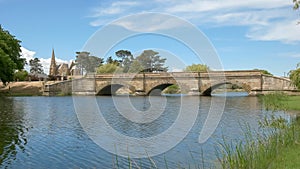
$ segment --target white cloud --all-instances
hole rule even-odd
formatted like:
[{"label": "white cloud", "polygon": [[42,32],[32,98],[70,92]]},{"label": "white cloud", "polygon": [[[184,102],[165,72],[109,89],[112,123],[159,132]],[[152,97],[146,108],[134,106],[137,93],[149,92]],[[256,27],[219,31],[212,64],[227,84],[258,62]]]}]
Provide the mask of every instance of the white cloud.
[{"label": "white cloud", "polygon": [[139,2],[127,1],[116,1],[118,2],[114,2],[111,4],[106,4],[96,8],[92,9],[92,17],[97,17],[109,15],[115,15],[120,14],[127,11],[131,8],[140,4]]},{"label": "white cloud", "polygon": [[[25,70],[29,71],[30,69],[29,62],[30,60],[35,58],[36,51],[35,53],[35,51],[31,51],[23,47],[21,47],[21,57],[26,59],[26,60],[28,64],[26,65],[25,66]],[[48,74],[49,72],[51,62],[51,58],[39,58],[44,70],[44,73]],[[56,57],[56,62],[57,66],[59,64],[66,63],[70,64],[72,60],[68,61],[57,58]]]},{"label": "white cloud", "polygon": [[25,58],[28,63],[29,63],[29,60],[34,58],[34,56],[36,52],[32,51],[29,50],[23,47],[21,47],[21,58]]},{"label": "white cloud", "polygon": [[27,63],[28,63],[27,65],[26,63],[25,68],[25,70],[29,71],[29,69],[30,69],[28,64],[29,64],[29,61],[32,59],[34,59],[34,55],[37,53],[33,51],[31,51],[23,47],[21,47],[21,58],[25,58]]},{"label": "white cloud", "polygon": [[172,17],[167,16],[154,13],[142,13],[144,14],[137,15],[133,15],[130,17],[123,18],[121,21],[116,21],[112,23],[112,24],[121,26],[129,30],[135,31],[138,32],[151,32],[161,30],[168,30],[168,29],[181,27],[185,25],[182,20],[175,19]]},{"label": "white cloud", "polygon": [[281,41],[287,43],[292,43],[298,41],[300,41],[300,25],[297,25],[297,20],[293,20],[291,21],[285,21],[277,23],[274,23],[274,25],[268,25],[264,27],[254,27],[257,28],[252,30],[247,34],[247,38],[248,37],[255,40],[274,41]]},{"label": "white cloud", "polygon": [[191,1],[177,4],[177,5],[170,7],[167,8],[168,11],[173,13],[178,12],[194,12],[223,11],[229,11],[247,9],[269,9],[278,8],[290,5],[292,3],[286,0],[245,0],[241,1],[233,0],[200,0],[202,1],[196,0],[191,0]]},{"label": "white cloud", "polygon": [[[94,9],[92,17],[96,19],[90,23],[93,26],[101,26],[108,22],[131,13],[150,12],[158,12],[169,13],[187,19],[197,25],[203,25],[216,27],[229,26],[248,26],[248,31],[245,36],[253,40],[270,41],[295,42],[299,42],[300,40],[299,32],[300,28],[296,24],[299,17],[292,9],[293,6],[292,1],[284,0],[245,0],[241,1],[233,0],[191,0],[187,1],[173,0],[155,0],[141,3],[141,1],[133,0],[135,1],[119,1]],[[124,21],[117,25],[137,31],[144,23],[158,26],[146,28],[149,30],[170,29],[177,25],[169,21],[163,22],[159,24],[154,20],[148,20],[138,20]]]}]

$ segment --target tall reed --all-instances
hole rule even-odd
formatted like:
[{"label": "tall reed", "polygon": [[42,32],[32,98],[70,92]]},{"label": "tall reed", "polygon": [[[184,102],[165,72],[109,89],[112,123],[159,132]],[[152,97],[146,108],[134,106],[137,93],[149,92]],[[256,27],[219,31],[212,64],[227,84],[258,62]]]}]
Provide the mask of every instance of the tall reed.
[{"label": "tall reed", "polygon": [[[295,144],[299,142],[300,132],[300,124],[294,121],[289,122],[285,119],[281,117],[276,117],[273,112],[270,117],[266,117],[258,123],[260,126],[259,131],[254,131],[247,125],[244,130],[245,141],[232,141],[226,140],[224,136],[223,139],[218,148],[216,148],[216,152],[218,160],[220,163],[222,168],[240,169],[257,168],[268,168],[271,163],[282,150],[286,147]],[[280,110],[285,110],[285,105],[278,104],[278,99],[285,99],[287,96],[280,93],[275,93],[269,95],[263,96],[261,99],[263,102],[266,109],[274,112]]]}]

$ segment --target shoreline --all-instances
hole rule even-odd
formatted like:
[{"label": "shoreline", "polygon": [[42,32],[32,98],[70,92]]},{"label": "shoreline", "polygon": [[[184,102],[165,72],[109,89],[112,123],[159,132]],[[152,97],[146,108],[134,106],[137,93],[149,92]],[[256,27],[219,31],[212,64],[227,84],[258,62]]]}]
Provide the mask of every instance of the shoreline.
[{"label": "shoreline", "polygon": [[43,93],[44,83],[43,81],[24,81],[20,82],[11,82],[6,85],[8,86],[4,86],[2,83],[0,86],[0,96],[42,96]]}]

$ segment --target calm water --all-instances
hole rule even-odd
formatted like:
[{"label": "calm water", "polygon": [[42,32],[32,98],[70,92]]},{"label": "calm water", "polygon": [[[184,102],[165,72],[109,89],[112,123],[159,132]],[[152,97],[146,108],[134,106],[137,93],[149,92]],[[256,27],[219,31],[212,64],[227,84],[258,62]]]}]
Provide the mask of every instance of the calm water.
[{"label": "calm water", "polygon": [[[72,97],[15,97],[11,98],[0,98],[0,168],[111,168],[119,166],[121,168],[128,168],[128,158],[118,157],[106,151],[93,142],[83,130],[77,118],[74,108]],[[241,125],[248,123],[253,127],[257,127],[257,121],[264,116],[261,105],[256,97],[227,97],[225,110],[221,120],[216,130],[210,138],[205,143],[201,144],[198,141],[199,134],[207,117],[208,111],[211,104],[211,97],[186,96],[182,97],[177,96],[155,97],[155,100],[165,102],[165,109],[160,117],[150,123],[134,123],[128,120],[118,113],[114,105],[112,97],[97,97],[97,101],[102,113],[106,120],[113,128],[119,132],[132,137],[150,137],[160,133],[169,128],[176,119],[179,111],[182,98],[192,105],[197,105],[199,110],[198,116],[194,125],[182,142],[172,149],[165,153],[151,158],[159,168],[165,168],[167,163],[169,168],[180,167],[210,166],[216,163],[215,149],[216,149],[223,136],[231,140],[238,139],[242,139]],[[130,97],[130,102],[137,110],[144,111],[148,110],[151,105],[148,97]],[[132,159],[138,166],[142,167],[149,168],[151,164],[147,158],[145,159]],[[182,111],[188,115],[190,110],[188,109]],[[177,135],[173,135],[168,138],[171,139],[177,137]],[[124,99],[127,97],[118,97],[118,99]],[[220,100],[226,97],[216,97]]]}]

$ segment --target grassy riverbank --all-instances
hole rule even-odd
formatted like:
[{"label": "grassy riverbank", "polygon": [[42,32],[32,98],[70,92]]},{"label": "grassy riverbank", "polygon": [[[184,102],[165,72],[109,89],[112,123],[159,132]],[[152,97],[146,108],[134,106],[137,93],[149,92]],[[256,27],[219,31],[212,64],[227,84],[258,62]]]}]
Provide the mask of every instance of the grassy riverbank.
[{"label": "grassy riverbank", "polygon": [[279,101],[282,105],[285,105],[285,108],[288,110],[299,110],[300,112],[300,96],[287,96],[289,97],[284,97],[286,98]]},{"label": "grassy riverbank", "polygon": [[34,81],[30,82],[12,82],[10,83],[6,86],[0,86],[0,97],[1,95],[4,96],[38,96],[42,95],[43,82],[41,81]]},{"label": "grassy riverbank", "polygon": [[[221,144],[222,148],[219,153],[220,153],[219,160],[223,168],[278,168],[282,169],[286,168],[290,169],[296,168],[300,168],[300,119],[295,119],[291,122],[286,121],[285,118],[277,117],[273,113],[271,116],[266,118],[260,122],[260,132],[252,132],[251,128],[246,128],[245,133],[246,142],[228,142],[228,140],[224,140]],[[266,109],[273,111],[284,110],[300,110],[300,96],[288,96],[276,93],[264,96],[261,99]]]}]

